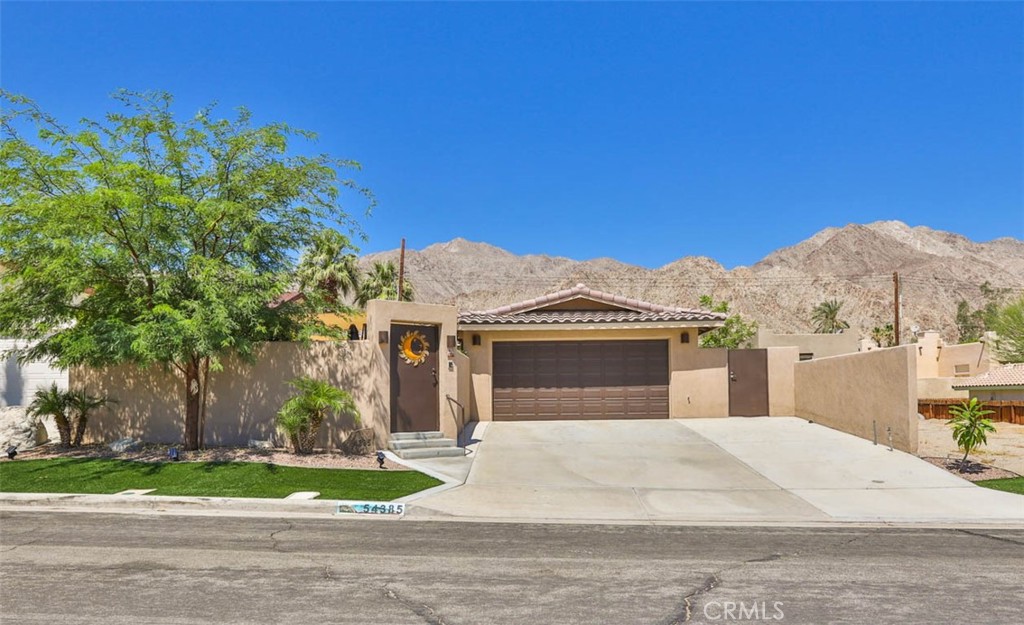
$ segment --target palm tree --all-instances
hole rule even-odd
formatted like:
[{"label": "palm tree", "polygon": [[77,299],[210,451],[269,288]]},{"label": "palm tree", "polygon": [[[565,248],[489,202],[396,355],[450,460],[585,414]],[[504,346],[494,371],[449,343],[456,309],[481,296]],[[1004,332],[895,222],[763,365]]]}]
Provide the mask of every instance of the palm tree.
[{"label": "palm tree", "polygon": [[54,383],[48,388],[36,390],[34,399],[28,407],[28,413],[36,417],[53,416],[60,440],[60,446],[66,448],[71,446],[72,442],[71,424],[68,415],[68,394],[62,390]]},{"label": "palm tree", "polygon": [[[357,293],[357,302],[360,307],[365,307],[370,300],[377,299],[394,300],[398,299],[397,294],[398,271],[393,261],[375,261],[370,270],[360,281]],[[403,284],[401,301],[412,301],[414,296],[414,289],[409,280],[405,279]]]},{"label": "palm tree", "polygon": [[336,305],[341,296],[346,296],[359,290],[359,274],[355,250],[346,236],[332,229],[324,229],[314,235],[311,244],[304,252],[298,264],[296,272],[302,291],[312,287],[320,291],[328,302]]},{"label": "palm tree", "polygon": [[66,401],[69,409],[73,414],[74,427],[72,434],[71,447],[80,447],[86,429],[89,413],[93,410],[115,401],[102,397],[91,396],[80,389],[66,393]]},{"label": "palm tree", "polygon": [[353,415],[356,424],[359,424],[359,412],[351,395],[346,391],[333,386],[328,383],[307,377],[299,377],[288,382],[299,393],[286,401],[278,413],[277,423],[288,436],[292,444],[294,452],[298,454],[312,453],[316,443],[319,429],[325,419],[331,414],[347,413]]},{"label": "palm tree", "polygon": [[848,322],[839,318],[843,302],[834,299],[824,301],[812,309],[811,321],[815,326],[815,333],[830,334],[838,333],[842,330],[850,327]]},{"label": "palm tree", "polygon": [[893,324],[890,323],[883,326],[876,326],[871,330],[870,337],[880,348],[891,347],[894,345],[895,341]]}]

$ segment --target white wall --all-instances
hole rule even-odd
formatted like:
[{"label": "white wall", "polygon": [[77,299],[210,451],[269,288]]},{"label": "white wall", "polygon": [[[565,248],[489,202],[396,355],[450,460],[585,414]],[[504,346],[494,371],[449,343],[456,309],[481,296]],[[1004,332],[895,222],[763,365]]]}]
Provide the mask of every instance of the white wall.
[{"label": "white wall", "polygon": [[68,385],[68,377],[67,372],[52,367],[46,362],[38,361],[30,362],[19,365],[15,356],[3,357],[9,351],[25,344],[14,339],[0,339],[0,361],[3,365],[3,371],[0,377],[0,407],[9,406],[27,405],[31,402],[37,389],[47,387],[56,382],[61,389],[66,389]]}]

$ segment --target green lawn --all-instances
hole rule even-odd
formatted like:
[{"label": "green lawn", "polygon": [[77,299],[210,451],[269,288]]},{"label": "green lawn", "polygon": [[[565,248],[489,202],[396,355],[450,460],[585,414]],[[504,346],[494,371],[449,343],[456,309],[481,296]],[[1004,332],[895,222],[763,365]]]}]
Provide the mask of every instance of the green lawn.
[{"label": "green lawn", "polygon": [[988,480],[975,482],[975,484],[988,488],[1024,495],[1024,477],[1011,478]]},{"label": "green lawn", "polygon": [[358,499],[387,501],[438,485],[440,481],[416,471],[330,469],[291,467],[260,463],[230,462],[169,462],[149,463],[107,459],[61,459],[0,461],[0,492],[29,492],[111,494],[130,489],[156,489],[152,495],[282,498],[296,491],[320,491],[320,499]]}]

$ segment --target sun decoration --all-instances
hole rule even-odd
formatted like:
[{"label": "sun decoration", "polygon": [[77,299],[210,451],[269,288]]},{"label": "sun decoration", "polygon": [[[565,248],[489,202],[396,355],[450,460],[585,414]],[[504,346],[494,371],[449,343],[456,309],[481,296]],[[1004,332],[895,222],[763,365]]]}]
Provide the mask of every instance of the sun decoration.
[{"label": "sun decoration", "polygon": [[429,344],[424,334],[420,331],[412,330],[407,332],[400,338],[399,354],[404,361],[412,366],[417,367],[426,360],[429,354]]}]

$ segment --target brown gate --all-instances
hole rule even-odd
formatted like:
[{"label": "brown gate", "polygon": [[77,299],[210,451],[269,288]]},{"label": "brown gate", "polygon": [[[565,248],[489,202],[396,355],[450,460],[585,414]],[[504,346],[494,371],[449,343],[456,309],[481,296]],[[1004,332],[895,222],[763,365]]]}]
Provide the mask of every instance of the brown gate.
[{"label": "brown gate", "polygon": [[768,390],[767,349],[745,349],[743,350],[729,350],[728,355],[729,383],[729,416],[768,416]]},{"label": "brown gate", "polygon": [[438,360],[438,330],[436,326],[391,324],[390,336],[391,432],[435,431],[439,429]]}]

